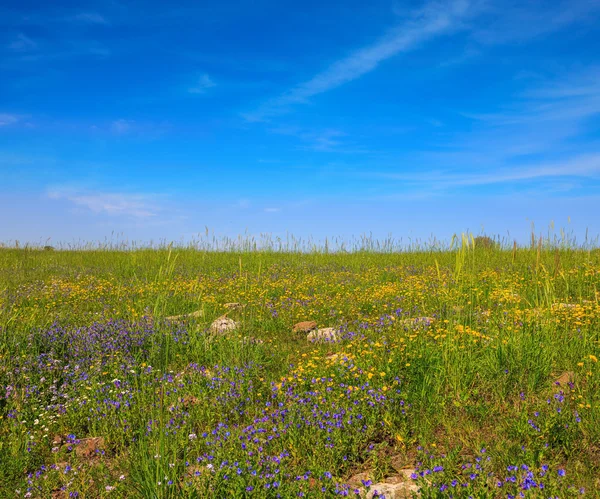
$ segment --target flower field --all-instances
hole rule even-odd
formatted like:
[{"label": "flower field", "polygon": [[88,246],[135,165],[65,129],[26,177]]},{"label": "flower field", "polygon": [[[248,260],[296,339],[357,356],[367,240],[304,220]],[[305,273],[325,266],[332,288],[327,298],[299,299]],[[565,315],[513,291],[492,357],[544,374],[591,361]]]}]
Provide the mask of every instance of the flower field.
[{"label": "flower field", "polygon": [[[191,249],[50,251],[0,248],[0,497],[66,498],[71,497],[177,498],[408,497],[439,498],[600,497],[600,251],[566,247],[480,248],[465,239],[461,248],[445,251],[314,253],[196,251]],[[320,328],[335,328],[336,339],[308,342],[306,333],[291,331],[295,323],[314,320]],[[209,328],[215,319],[225,316],[233,320],[235,329],[219,335]],[[387,492],[400,482],[403,491]]]}]

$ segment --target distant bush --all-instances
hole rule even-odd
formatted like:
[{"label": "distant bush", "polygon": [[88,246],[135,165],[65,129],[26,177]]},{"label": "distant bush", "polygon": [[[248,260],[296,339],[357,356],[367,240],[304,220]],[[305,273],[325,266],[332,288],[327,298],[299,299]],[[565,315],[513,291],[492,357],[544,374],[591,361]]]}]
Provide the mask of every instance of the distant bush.
[{"label": "distant bush", "polygon": [[482,235],[474,238],[474,243],[476,248],[494,249],[498,248],[499,244],[494,240],[488,236]]},{"label": "distant bush", "polygon": [[43,248],[44,251],[53,251],[56,249],[53,246],[49,245],[45,245]]}]

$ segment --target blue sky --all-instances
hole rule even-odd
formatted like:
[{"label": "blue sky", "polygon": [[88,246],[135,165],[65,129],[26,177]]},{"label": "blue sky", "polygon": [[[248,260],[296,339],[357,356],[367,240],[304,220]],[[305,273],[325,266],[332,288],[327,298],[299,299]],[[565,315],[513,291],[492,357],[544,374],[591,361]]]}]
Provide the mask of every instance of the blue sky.
[{"label": "blue sky", "polygon": [[319,1],[291,2],[267,0],[221,2],[33,1],[4,0],[0,5],[0,233],[1,241],[68,242],[120,237],[139,241],[188,240],[208,227],[218,235],[257,234],[348,237],[368,232],[381,239],[389,234],[404,240],[448,239],[453,233],[468,230],[527,240],[532,221],[544,234],[551,221],[582,239],[586,230],[596,236],[600,231],[600,0]]}]

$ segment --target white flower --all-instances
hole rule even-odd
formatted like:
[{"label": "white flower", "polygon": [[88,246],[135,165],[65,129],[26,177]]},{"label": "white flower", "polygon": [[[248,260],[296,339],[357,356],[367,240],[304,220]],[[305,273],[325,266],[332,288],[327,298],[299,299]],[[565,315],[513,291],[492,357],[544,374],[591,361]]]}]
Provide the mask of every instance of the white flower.
[{"label": "white flower", "polygon": [[197,435],[194,433],[190,433],[188,437],[190,441],[193,440],[197,439]]}]

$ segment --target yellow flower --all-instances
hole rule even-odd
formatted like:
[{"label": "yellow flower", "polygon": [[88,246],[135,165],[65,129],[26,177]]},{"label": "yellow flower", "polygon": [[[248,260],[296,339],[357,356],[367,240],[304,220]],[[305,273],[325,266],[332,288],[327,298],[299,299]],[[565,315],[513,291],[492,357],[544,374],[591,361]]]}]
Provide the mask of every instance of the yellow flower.
[{"label": "yellow flower", "polygon": [[386,375],[386,373],[385,372],[381,372],[378,374],[382,377],[385,377]]},{"label": "yellow flower", "polygon": [[589,355],[589,358],[594,362],[598,362],[598,361],[597,357],[593,355]]}]

